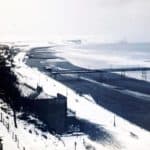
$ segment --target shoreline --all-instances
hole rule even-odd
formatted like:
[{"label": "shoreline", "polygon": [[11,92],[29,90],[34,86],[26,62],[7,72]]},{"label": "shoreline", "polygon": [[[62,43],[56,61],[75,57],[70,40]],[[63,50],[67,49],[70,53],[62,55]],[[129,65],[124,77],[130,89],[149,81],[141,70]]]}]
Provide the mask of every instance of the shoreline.
[{"label": "shoreline", "polygon": [[[98,128],[103,127],[105,131],[111,134],[113,139],[104,139],[104,143],[101,141],[94,141],[90,139],[90,133],[86,134],[89,136],[85,139],[97,148],[108,149],[113,149],[115,145],[119,148],[116,149],[121,149],[120,146],[121,145],[126,149],[133,149],[133,147],[137,147],[135,149],[142,148],[144,144],[146,148],[150,147],[149,142],[150,133],[147,131],[135,125],[113,113],[98,105],[88,100],[84,96],[80,95],[64,85],[60,83],[60,82],[53,79],[42,73],[36,69],[31,68],[25,65],[24,62],[25,53],[20,53],[15,57],[16,63],[18,66],[14,70],[16,74],[21,75],[20,80],[22,82],[30,84],[35,87],[39,84],[41,86],[43,86],[44,91],[50,94],[56,95],[54,94],[58,92],[59,92],[67,96],[68,98],[68,109],[70,109],[75,112],[77,118],[82,120],[83,119],[88,121],[89,123],[96,124]],[[130,133],[133,133],[138,136],[138,140],[132,137]],[[116,127],[113,126],[114,120],[114,115],[116,119]],[[129,145],[129,141],[131,141],[137,145],[130,143]],[[98,116],[94,115],[98,113]],[[67,144],[67,141],[64,142]],[[94,127],[93,130],[94,132]],[[111,140],[113,141],[108,141]],[[119,139],[119,144],[118,142]]]}]

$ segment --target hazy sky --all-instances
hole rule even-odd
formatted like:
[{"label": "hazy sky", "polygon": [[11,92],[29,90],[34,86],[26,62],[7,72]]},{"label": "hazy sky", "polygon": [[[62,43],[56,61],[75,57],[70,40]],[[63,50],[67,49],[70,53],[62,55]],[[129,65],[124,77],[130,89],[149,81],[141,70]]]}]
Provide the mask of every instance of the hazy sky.
[{"label": "hazy sky", "polygon": [[125,39],[132,42],[137,41],[150,41],[150,0],[0,0],[0,39],[8,39],[12,38],[23,39],[46,39],[49,37],[87,37],[99,39],[101,41],[113,41]]}]

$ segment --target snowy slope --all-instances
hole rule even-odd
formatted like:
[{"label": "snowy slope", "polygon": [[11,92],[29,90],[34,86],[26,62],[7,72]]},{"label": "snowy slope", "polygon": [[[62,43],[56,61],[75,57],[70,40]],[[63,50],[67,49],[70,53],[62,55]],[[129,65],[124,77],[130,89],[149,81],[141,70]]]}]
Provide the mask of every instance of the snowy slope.
[{"label": "snowy slope", "polygon": [[7,130],[1,122],[0,123],[0,137],[1,137],[3,141],[2,142],[3,146],[3,150],[12,150],[13,149],[14,150],[18,150],[16,143],[13,141],[10,135]]},{"label": "snowy slope", "polygon": [[[104,136],[103,140],[96,140],[91,139],[89,135],[81,139],[77,140],[78,145],[82,145],[79,149],[83,150],[87,146],[87,142],[98,150],[103,149],[119,149],[134,150],[132,149],[141,150],[149,150],[150,145],[149,141],[150,137],[150,133],[147,131],[139,127],[116,115],[91,101],[87,100],[87,97],[83,97],[79,95],[78,95],[73,91],[67,87],[58,82],[51,78],[41,73],[37,70],[36,69],[32,69],[25,65],[22,61],[24,59],[25,53],[26,52],[20,52],[15,58],[15,62],[17,66],[14,71],[18,76],[18,78],[21,74],[24,78],[20,77],[21,82],[25,82],[35,87],[39,84],[40,85],[41,85],[46,93],[52,95],[56,95],[57,93],[58,92],[63,94],[67,96],[68,100],[68,108],[76,113],[77,118],[85,120],[91,124],[92,124],[96,125],[98,129],[104,131]],[[71,140],[72,138],[70,137],[67,139],[63,137],[61,138],[65,141],[66,149],[73,149],[74,147],[74,141],[76,140]],[[114,120],[115,118],[115,123],[116,125],[114,127]],[[63,147],[60,148],[63,149]],[[86,142],[83,141],[85,140]],[[55,145],[54,148],[55,150]]]}]

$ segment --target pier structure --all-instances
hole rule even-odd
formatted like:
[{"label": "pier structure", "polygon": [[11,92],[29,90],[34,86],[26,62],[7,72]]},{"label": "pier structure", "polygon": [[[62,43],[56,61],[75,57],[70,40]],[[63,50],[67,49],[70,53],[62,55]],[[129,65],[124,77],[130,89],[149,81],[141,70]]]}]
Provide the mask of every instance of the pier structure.
[{"label": "pier structure", "polygon": [[99,74],[99,77],[102,81],[104,78],[104,74],[107,73],[120,73],[120,77],[119,79],[121,78],[122,79],[126,77],[126,73],[129,72],[141,72],[141,78],[146,81],[147,79],[147,72],[150,71],[150,68],[148,67],[134,67],[130,68],[113,68],[109,69],[111,68],[105,69],[95,69],[91,70],[87,69],[73,70],[58,70],[56,71],[50,70],[50,76],[54,78],[54,79],[58,79],[56,78],[60,75],[75,75],[77,79],[80,79],[80,75],[81,76],[85,74]]},{"label": "pier structure", "polygon": [[121,73],[126,72],[143,71],[143,72],[146,71],[150,71],[150,68],[148,67],[135,67],[131,68],[115,68],[111,69],[113,68],[109,69],[110,68],[106,69],[96,69],[88,70],[90,69],[75,70],[69,70],[57,71],[53,71],[49,72],[53,75],[64,74],[77,74],[92,73],[99,73],[114,72],[123,72]]}]

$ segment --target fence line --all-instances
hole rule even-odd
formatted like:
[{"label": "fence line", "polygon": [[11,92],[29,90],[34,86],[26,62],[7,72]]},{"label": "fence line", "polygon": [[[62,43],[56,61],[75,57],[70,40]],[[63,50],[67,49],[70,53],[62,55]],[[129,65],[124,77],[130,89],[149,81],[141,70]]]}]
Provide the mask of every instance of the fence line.
[{"label": "fence line", "polygon": [[0,121],[6,128],[12,139],[16,144],[18,149],[23,150],[30,150],[28,149],[27,149],[24,143],[20,140],[18,135],[17,134],[13,129],[12,127],[11,129],[10,121],[8,117],[6,117],[5,111],[4,113],[1,109],[0,112],[1,110],[0,115]]}]

